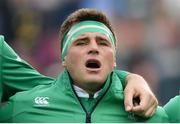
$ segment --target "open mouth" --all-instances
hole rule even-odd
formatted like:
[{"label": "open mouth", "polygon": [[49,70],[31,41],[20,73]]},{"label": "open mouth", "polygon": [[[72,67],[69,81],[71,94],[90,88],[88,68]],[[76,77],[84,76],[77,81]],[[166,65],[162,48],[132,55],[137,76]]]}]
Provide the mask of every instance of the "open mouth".
[{"label": "open mouth", "polygon": [[94,69],[99,69],[101,67],[101,63],[97,60],[96,60],[90,59],[92,60],[88,60],[85,65],[87,68]]}]

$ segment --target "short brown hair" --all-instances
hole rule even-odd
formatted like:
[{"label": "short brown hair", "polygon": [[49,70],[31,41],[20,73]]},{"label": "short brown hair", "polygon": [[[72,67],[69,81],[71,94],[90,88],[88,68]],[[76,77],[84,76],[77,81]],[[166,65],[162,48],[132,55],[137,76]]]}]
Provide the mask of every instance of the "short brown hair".
[{"label": "short brown hair", "polygon": [[62,52],[62,43],[64,42],[62,42],[65,36],[68,32],[72,26],[82,21],[90,20],[95,21],[96,21],[100,22],[104,24],[110,29],[114,36],[115,38],[115,34],[114,33],[111,25],[108,18],[107,17],[104,13],[99,11],[95,9],[83,8],[84,9],[80,9],[74,12],[68,16],[66,20],[65,20],[61,26],[60,33],[61,50]]}]

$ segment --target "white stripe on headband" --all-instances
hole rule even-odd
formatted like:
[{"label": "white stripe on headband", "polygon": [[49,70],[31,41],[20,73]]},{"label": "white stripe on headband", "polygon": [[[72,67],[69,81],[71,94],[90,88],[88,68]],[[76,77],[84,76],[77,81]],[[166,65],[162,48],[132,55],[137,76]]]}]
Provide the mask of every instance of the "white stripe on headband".
[{"label": "white stripe on headband", "polygon": [[85,31],[79,34],[77,35],[79,35],[86,32],[99,32],[104,34],[108,37],[111,42],[114,48],[115,46],[115,39],[112,33],[109,28],[108,28],[102,23],[95,21],[83,21],[72,27],[65,37],[63,41],[62,54],[62,59],[64,59],[64,58],[67,53],[67,51],[70,45],[73,41],[75,39],[72,39],[75,34],[82,31],[82,30],[90,28],[91,29],[96,29],[93,31]]},{"label": "white stripe on headband", "polygon": [[[86,26],[82,26],[73,31],[68,37],[63,47],[62,53],[63,53],[67,45],[69,40],[71,39],[74,34],[82,29],[87,28],[99,28],[107,32],[108,33],[109,33],[108,30],[102,27],[93,25],[90,25]],[[114,42],[112,42],[113,44],[113,46],[115,46]],[[112,39],[111,38],[111,40],[112,40]]]}]

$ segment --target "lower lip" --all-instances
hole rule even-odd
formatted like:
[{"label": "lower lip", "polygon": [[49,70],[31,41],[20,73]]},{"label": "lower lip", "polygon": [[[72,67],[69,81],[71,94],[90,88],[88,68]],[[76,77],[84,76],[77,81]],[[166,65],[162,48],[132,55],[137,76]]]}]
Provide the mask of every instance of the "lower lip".
[{"label": "lower lip", "polygon": [[100,68],[86,68],[87,71],[92,72],[96,72],[96,73],[100,71]]}]

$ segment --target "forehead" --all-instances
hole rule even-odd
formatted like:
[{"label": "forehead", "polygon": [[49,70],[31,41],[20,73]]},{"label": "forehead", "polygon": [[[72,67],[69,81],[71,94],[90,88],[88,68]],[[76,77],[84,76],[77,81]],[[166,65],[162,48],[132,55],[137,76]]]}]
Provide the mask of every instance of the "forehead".
[{"label": "forehead", "polygon": [[84,33],[79,35],[76,39],[80,38],[91,37],[97,37],[104,38],[109,40],[107,36],[105,34],[97,32],[86,32]]}]

